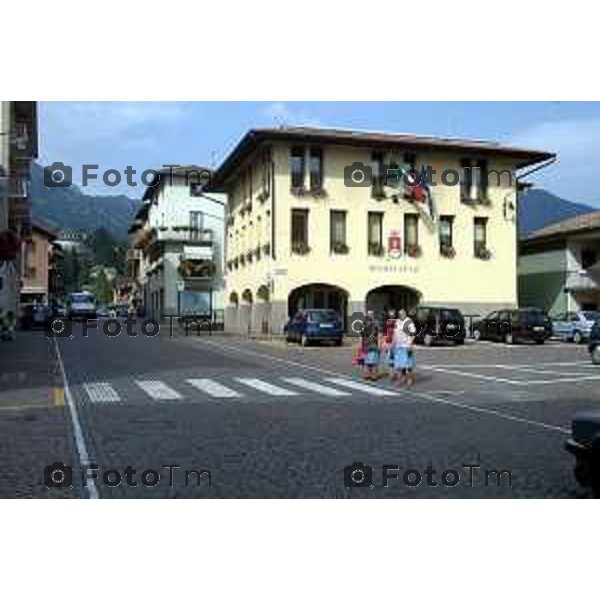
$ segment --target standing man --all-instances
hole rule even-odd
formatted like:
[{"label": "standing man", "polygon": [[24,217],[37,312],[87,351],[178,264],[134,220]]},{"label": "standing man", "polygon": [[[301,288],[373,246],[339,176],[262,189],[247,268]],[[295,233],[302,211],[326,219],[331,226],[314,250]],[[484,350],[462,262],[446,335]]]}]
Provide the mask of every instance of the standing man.
[{"label": "standing man", "polygon": [[394,370],[394,351],[392,343],[397,319],[396,310],[389,310],[387,314],[387,319],[385,327],[385,343],[387,350],[387,359],[390,378],[393,378]]}]

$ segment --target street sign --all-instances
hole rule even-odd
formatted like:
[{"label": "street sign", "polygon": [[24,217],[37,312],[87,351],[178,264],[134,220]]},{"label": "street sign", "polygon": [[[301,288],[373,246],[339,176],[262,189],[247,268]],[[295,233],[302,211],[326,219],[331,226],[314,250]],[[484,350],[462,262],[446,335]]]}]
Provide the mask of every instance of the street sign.
[{"label": "street sign", "polygon": [[185,290],[185,282],[180,280],[177,283],[177,289],[180,293],[181,292]]}]

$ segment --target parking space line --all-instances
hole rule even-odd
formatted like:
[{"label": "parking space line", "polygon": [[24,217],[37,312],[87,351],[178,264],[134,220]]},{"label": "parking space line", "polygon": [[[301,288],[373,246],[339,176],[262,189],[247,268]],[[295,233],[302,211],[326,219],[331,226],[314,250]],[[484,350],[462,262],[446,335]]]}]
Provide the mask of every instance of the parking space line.
[{"label": "parking space line", "polygon": [[421,369],[429,370],[444,373],[482,380],[493,381],[499,383],[507,383],[511,385],[523,385],[525,382],[510,379],[497,377],[490,375],[486,375],[466,372],[454,369],[449,369],[442,367],[438,367],[423,365]]}]

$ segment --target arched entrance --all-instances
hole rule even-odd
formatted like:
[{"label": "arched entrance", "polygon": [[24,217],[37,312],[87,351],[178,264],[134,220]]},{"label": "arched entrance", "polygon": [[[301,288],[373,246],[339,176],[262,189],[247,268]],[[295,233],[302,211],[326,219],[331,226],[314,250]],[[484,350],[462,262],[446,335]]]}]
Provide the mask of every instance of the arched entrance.
[{"label": "arched entrance", "polygon": [[324,309],[328,308],[338,311],[344,323],[347,315],[348,297],[348,292],[341,288],[330,284],[316,283],[312,283],[296,288],[289,293],[288,300],[288,316],[291,317],[299,310],[312,308],[319,309]]},{"label": "arched entrance", "polygon": [[411,287],[398,285],[387,285],[375,288],[369,291],[366,296],[366,306],[367,310],[373,310],[378,313],[387,314],[388,311],[404,309],[408,311],[415,307],[419,303],[421,296],[420,292]]}]

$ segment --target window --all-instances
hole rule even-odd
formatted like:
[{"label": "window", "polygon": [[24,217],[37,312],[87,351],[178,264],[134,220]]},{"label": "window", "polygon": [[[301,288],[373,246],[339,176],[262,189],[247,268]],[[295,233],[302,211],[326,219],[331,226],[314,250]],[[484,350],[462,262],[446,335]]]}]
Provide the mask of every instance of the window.
[{"label": "window", "polygon": [[381,256],[383,253],[383,237],[382,233],[383,217],[383,213],[375,212],[368,212],[368,255]]},{"label": "window", "polygon": [[488,168],[486,160],[479,160],[474,162],[469,159],[464,159],[460,161],[462,170],[460,185],[461,195],[461,200],[483,200],[487,199],[488,189]]},{"label": "window", "polygon": [[292,148],[290,158],[291,186],[293,188],[301,188],[304,186],[305,172],[305,153],[304,148]]},{"label": "window", "polygon": [[190,231],[199,231],[203,229],[203,213],[199,211],[190,211]]},{"label": "window", "polygon": [[475,171],[474,183],[475,187],[475,194],[478,199],[487,199],[488,187],[488,177],[487,160],[478,160],[477,165]]},{"label": "window", "polygon": [[292,209],[292,225],[291,236],[292,248],[298,248],[299,246],[308,247],[308,210],[300,209]]},{"label": "window", "polygon": [[412,250],[418,248],[418,215],[414,214],[405,214],[404,219],[404,248],[406,253],[411,254]]},{"label": "window", "polygon": [[312,148],[310,152],[310,190],[320,190],[323,185],[323,163],[322,150],[319,148]]},{"label": "window", "polygon": [[346,239],[346,212],[342,211],[332,210],[330,213],[330,248],[332,252],[343,253],[347,252]]},{"label": "window", "polygon": [[446,215],[444,216],[440,216],[439,223],[439,236],[440,250],[444,250],[444,248],[452,248],[453,244],[453,223],[454,217]]},{"label": "window", "polygon": [[372,197],[381,197],[383,193],[384,164],[383,163],[384,158],[383,153],[379,151],[372,152],[372,186],[371,191]]},{"label": "window", "polygon": [[596,263],[597,259],[596,250],[593,248],[583,248],[581,251],[581,266],[583,269],[587,269]]},{"label": "window", "polygon": [[487,246],[487,218],[475,217],[474,220],[474,252],[477,257],[482,251],[486,250]]},{"label": "window", "polygon": [[460,188],[461,200],[467,199],[471,199],[472,179],[471,161],[468,159],[462,159],[460,164],[462,171],[460,179]]}]

